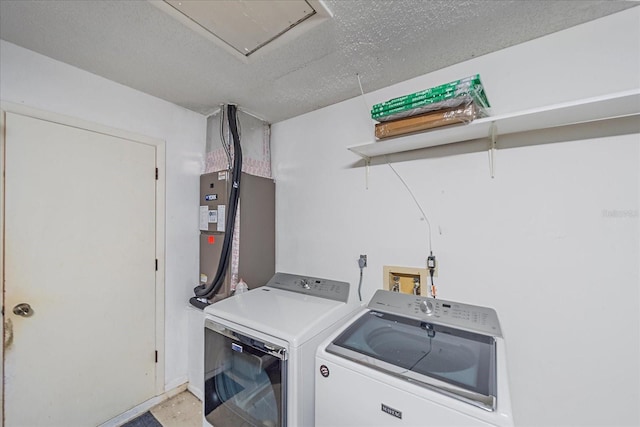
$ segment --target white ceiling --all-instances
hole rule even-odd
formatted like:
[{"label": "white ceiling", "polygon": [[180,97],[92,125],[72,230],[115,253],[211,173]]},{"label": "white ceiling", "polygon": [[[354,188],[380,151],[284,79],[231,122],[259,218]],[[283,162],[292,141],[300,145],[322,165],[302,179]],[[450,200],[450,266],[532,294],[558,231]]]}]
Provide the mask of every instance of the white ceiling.
[{"label": "white ceiling", "polygon": [[437,0],[324,0],[325,4],[334,16],[296,39],[245,62],[168,15],[146,0],[43,0],[0,0],[0,38],[203,114],[210,114],[223,103],[236,103],[242,108],[270,122],[280,121],[360,95],[356,74],[360,75],[364,91],[368,92],[466,60],[638,5],[637,1]]}]

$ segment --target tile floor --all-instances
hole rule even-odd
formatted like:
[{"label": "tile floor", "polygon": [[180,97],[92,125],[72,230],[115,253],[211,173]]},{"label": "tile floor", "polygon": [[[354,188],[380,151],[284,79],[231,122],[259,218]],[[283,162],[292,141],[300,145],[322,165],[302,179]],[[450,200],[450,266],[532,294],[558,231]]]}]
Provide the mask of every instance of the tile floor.
[{"label": "tile floor", "polygon": [[188,391],[184,391],[151,409],[150,411],[155,418],[161,423],[163,427],[202,427],[202,405],[201,401]]}]

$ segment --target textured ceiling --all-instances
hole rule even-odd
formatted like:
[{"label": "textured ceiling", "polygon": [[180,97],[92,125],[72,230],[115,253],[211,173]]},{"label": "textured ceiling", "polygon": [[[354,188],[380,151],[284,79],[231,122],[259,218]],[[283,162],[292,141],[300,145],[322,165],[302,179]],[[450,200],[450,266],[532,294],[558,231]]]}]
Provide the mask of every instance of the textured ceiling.
[{"label": "textured ceiling", "polygon": [[360,74],[365,93],[438,69],[638,5],[636,1],[611,1],[403,0],[324,0],[325,4],[333,14],[332,18],[316,26],[302,36],[246,63],[169,16],[146,0],[111,1],[67,0],[0,0],[0,38],[10,42],[198,112],[208,114],[216,110],[220,104],[230,102],[270,122],[280,121],[359,95],[356,74]]}]

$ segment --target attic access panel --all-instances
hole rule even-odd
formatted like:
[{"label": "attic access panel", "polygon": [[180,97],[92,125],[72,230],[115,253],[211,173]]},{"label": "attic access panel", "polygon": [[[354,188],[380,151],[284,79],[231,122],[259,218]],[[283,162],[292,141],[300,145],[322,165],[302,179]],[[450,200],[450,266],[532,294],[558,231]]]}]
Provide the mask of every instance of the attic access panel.
[{"label": "attic access panel", "polygon": [[295,27],[317,15],[328,16],[328,11],[316,0],[223,0],[213,1],[191,0],[162,0],[173,9],[173,15],[183,15],[175,16],[185,23],[184,17],[190,22],[190,27],[197,26],[200,32],[204,31],[242,56],[247,57],[278,38]]}]

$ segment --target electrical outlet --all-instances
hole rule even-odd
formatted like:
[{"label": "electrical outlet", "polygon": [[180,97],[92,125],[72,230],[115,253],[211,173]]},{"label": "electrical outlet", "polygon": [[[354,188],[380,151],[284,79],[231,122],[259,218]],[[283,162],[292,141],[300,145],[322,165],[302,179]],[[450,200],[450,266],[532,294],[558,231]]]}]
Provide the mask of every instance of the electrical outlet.
[{"label": "electrical outlet", "polygon": [[429,257],[428,257],[426,262],[427,270],[429,270],[432,265],[434,266],[433,271],[434,269],[434,277],[438,277],[438,264],[439,264],[436,259],[435,256],[431,256]]},{"label": "electrical outlet", "polygon": [[359,262],[362,266],[363,268],[366,267],[367,267],[367,255],[360,255]]}]

